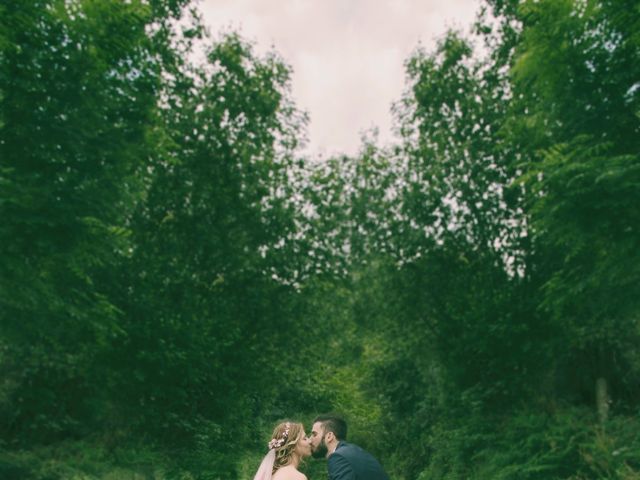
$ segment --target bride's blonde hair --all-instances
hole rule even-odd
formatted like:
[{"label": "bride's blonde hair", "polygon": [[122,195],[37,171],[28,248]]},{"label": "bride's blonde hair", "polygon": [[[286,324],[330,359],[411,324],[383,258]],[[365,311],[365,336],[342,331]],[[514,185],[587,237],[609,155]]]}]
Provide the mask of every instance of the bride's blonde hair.
[{"label": "bride's blonde hair", "polygon": [[276,454],[273,469],[273,475],[279,469],[292,463],[294,459],[294,454],[297,444],[303,436],[304,432],[304,424],[286,421],[281,423],[276,426],[273,432],[271,441],[269,443],[269,448],[274,449]]}]

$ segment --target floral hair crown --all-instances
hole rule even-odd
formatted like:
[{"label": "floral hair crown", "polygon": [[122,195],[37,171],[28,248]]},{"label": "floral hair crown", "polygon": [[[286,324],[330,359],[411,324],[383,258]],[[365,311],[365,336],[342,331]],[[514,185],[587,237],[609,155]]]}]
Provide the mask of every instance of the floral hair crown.
[{"label": "floral hair crown", "polygon": [[279,448],[283,446],[287,440],[289,435],[290,427],[291,426],[289,422],[288,421],[285,425],[285,429],[283,433],[281,438],[273,438],[268,444],[269,449],[274,449]]}]

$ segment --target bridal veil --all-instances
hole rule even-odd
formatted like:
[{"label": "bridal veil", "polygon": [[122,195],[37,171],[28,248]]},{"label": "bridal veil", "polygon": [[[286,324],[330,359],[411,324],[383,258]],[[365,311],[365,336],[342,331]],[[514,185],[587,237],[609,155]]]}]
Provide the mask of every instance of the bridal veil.
[{"label": "bridal veil", "polygon": [[275,449],[270,449],[262,461],[256,474],[254,477],[254,480],[271,480],[272,476],[273,468],[275,462],[276,454]]}]

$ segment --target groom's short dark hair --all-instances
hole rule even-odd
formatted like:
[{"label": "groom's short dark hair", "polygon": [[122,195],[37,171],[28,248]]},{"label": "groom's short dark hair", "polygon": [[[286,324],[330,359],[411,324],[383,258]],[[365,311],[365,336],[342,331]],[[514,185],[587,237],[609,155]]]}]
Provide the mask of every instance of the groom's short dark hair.
[{"label": "groom's short dark hair", "polygon": [[347,436],[347,424],[345,420],[342,416],[335,414],[323,414],[316,417],[313,423],[319,422],[322,423],[325,432],[332,431],[338,440],[346,440]]}]

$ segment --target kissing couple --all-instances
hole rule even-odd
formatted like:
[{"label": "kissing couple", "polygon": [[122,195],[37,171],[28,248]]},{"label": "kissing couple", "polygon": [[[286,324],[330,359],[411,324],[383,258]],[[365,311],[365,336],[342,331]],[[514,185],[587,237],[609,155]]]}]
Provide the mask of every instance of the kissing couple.
[{"label": "kissing couple", "polygon": [[306,435],[303,424],[289,421],[277,425],[268,444],[269,451],[264,458],[253,480],[307,480],[307,476],[298,470],[301,460],[312,455],[315,458],[326,458],[329,480],[390,480],[381,465],[372,455],[356,445],[346,442],[347,434],[347,423],[341,416],[331,414],[317,416],[313,422],[310,436]]}]

